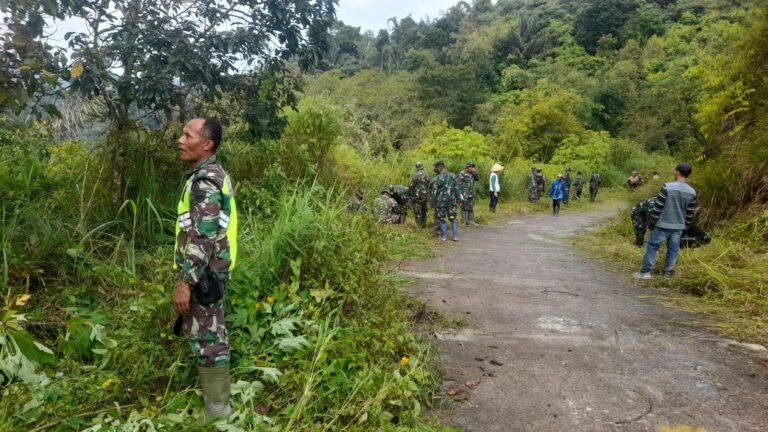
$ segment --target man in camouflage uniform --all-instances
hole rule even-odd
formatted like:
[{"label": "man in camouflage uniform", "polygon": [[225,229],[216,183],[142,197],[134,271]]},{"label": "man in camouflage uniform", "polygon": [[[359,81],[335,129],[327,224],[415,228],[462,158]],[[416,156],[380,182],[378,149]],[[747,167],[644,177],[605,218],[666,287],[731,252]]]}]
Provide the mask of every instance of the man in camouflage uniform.
[{"label": "man in camouflage uniform", "polygon": [[630,216],[635,233],[635,246],[642,247],[644,243],[644,236],[647,229],[650,228],[650,213],[654,206],[656,201],[655,197],[653,197],[639,202],[631,209]]},{"label": "man in camouflage uniform", "polygon": [[577,201],[580,200],[581,196],[583,190],[584,182],[583,176],[581,171],[578,171],[575,179],[573,183],[573,187],[574,191],[573,194],[573,198],[577,200]]},{"label": "man in camouflage uniform", "polygon": [[570,176],[571,172],[571,168],[567,167],[563,176],[563,180],[565,184],[565,190],[562,203],[568,204],[570,191],[571,190],[572,180]]},{"label": "man in camouflage uniform", "polygon": [[[225,320],[225,286],[230,277],[236,260],[237,216],[233,187],[230,179],[217,160],[215,153],[222,139],[222,129],[220,124],[214,120],[205,118],[194,118],[186,124],[178,141],[179,158],[191,168],[185,175],[186,183],[178,208],[177,231],[174,267],[178,272],[178,282],[172,296],[173,307],[179,316],[183,318],[189,346],[196,357],[205,405],[204,420],[228,415],[232,412],[229,402],[230,379],[229,370],[230,355]],[[220,293],[211,303],[203,304],[206,287]]]},{"label": "man in camouflage uniform", "polygon": [[446,219],[450,221],[454,241],[458,241],[458,226],[456,220],[456,204],[464,199],[455,184],[456,180],[454,175],[446,170],[443,161],[437,161],[434,165],[434,170],[437,175],[432,185],[432,197],[435,219],[438,224],[440,237],[441,242],[446,240]]},{"label": "man in camouflage uniform", "polygon": [[589,182],[590,202],[594,202],[599,189],[601,183],[601,179],[599,174],[594,170],[593,170],[590,177]]},{"label": "man in camouflage uniform", "polygon": [[347,202],[347,208],[348,212],[352,213],[359,212],[367,212],[368,210],[367,206],[363,203],[363,199],[365,195],[365,191],[361,189],[357,189]]},{"label": "man in camouflage uniform", "polygon": [[537,188],[536,167],[531,167],[531,173],[527,177],[527,184],[528,198],[529,202],[534,203],[538,202]]},{"label": "man in camouflage uniform", "polygon": [[382,190],[379,197],[374,200],[373,207],[374,214],[377,216],[379,222],[390,224],[399,224],[402,216],[396,213],[397,203],[390,195],[390,190]]},{"label": "man in camouflage uniform", "polygon": [[410,193],[411,203],[413,207],[414,215],[417,225],[423,228],[426,226],[427,204],[429,195],[430,185],[430,180],[424,171],[423,163],[417,161],[416,166],[416,172],[411,180],[409,189]]},{"label": "man in camouflage uniform", "polygon": [[457,178],[457,188],[463,199],[459,204],[461,208],[462,223],[467,226],[479,226],[474,219],[474,215],[475,181],[479,181],[480,178],[476,171],[475,163],[471,160],[465,164],[465,170],[460,173]]},{"label": "man in camouflage uniform", "polygon": [[629,191],[633,191],[642,185],[644,181],[642,177],[638,171],[634,170],[628,178],[627,181],[627,186]]},{"label": "man in camouflage uniform", "polygon": [[394,210],[397,215],[399,215],[400,223],[405,223],[410,199],[408,187],[400,185],[390,185],[386,188],[389,192],[389,195],[396,201],[397,205]]},{"label": "man in camouflage uniform", "polygon": [[536,202],[538,202],[544,194],[546,189],[546,180],[540,168],[536,168]]}]

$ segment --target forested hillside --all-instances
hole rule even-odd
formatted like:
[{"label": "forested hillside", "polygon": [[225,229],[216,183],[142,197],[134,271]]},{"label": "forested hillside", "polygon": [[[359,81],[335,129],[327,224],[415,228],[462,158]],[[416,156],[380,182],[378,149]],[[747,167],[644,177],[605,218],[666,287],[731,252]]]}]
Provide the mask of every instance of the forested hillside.
[{"label": "forested hillside", "polygon": [[[0,430],[191,430],[202,404],[187,346],[170,332],[175,316],[169,302],[176,276],[171,269],[177,204],[186,167],[177,159],[176,141],[185,122],[197,115],[217,117],[226,125],[219,157],[234,181],[240,215],[240,257],[226,296],[231,347],[234,415],[219,430],[438,430],[422,413],[436,387],[430,345],[413,334],[413,302],[401,293],[392,271],[399,260],[430,255],[431,238],[414,227],[382,227],[366,214],[348,214],[345,200],[356,187],[368,190],[367,203],[387,184],[406,184],[415,162],[443,159],[454,172],[472,158],[484,176],[477,189],[484,192],[491,163],[502,162],[502,204],[525,202],[525,176],[535,164],[550,177],[566,168],[600,171],[607,186],[622,186],[631,170],[669,177],[675,161],[688,160],[694,167],[692,182],[699,192],[699,222],[733,237],[733,243],[721,242],[712,266],[697,279],[681,279],[688,292],[711,295],[714,303],[736,292],[739,317],[758,316],[755,337],[765,337],[765,241],[768,237],[768,105],[768,2],[701,0],[490,1],[460,2],[430,21],[401,17],[381,20],[382,30],[367,31],[335,20],[335,9],[345,7],[330,0],[118,1],[10,0],[0,3],[3,14],[0,61],[0,264]],[[78,20],[82,27],[53,42],[50,29],[65,20]]]},{"label": "forested hillside", "polygon": [[702,189],[700,218],[707,224],[728,217],[754,204],[758,209],[766,202],[765,175],[766,9],[765,2],[599,0],[595,1],[497,1],[459,2],[438,19],[417,22],[411,17],[392,18],[377,33],[335,22],[328,52],[321,66],[328,72],[309,80],[306,93],[344,110],[344,141],[364,155],[384,155],[416,148],[431,153],[429,138],[453,134],[486,144],[474,153],[507,162],[516,157],[563,166],[578,160],[607,171],[620,170],[608,178],[619,184],[632,169],[670,169],[647,162],[646,153],[672,155],[675,159],[691,161],[697,171],[692,181]]}]

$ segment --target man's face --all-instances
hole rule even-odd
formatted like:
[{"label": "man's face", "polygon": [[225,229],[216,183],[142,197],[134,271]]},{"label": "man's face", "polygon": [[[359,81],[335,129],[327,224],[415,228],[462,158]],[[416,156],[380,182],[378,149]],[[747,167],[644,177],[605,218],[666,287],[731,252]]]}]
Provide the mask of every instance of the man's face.
[{"label": "man's face", "polygon": [[209,157],[213,154],[213,141],[201,130],[204,123],[204,119],[192,119],[185,126],[182,134],[178,141],[179,158],[189,165],[193,167]]},{"label": "man's face", "polygon": [[467,167],[467,172],[473,174],[476,172],[476,167],[474,166],[469,166],[471,167]]},{"label": "man's face", "polygon": [[438,174],[442,172],[443,168],[443,166],[435,166],[434,168],[434,172]]}]

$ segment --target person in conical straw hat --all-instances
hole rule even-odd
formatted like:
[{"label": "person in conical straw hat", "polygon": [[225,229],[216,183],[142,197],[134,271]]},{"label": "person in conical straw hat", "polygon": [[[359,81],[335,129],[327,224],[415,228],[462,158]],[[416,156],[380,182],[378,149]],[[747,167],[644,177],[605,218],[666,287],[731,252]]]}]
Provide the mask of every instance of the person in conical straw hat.
[{"label": "person in conical straw hat", "polygon": [[490,212],[495,213],[496,205],[497,205],[500,193],[500,184],[497,173],[503,170],[504,168],[501,164],[495,163],[491,168],[491,172],[489,180],[490,204],[489,208]]}]

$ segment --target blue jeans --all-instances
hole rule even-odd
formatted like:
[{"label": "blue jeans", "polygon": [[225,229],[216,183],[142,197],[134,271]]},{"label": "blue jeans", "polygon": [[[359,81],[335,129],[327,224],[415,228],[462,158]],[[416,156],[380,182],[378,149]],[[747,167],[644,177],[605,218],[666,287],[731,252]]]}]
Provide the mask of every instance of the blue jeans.
[{"label": "blue jeans", "polygon": [[679,251],[680,242],[683,230],[677,230],[654,227],[650,235],[645,252],[643,266],[641,270],[642,273],[647,273],[651,271],[655,263],[657,252],[662,243],[666,241],[667,245],[667,249],[664,268],[664,273],[671,273],[675,266]]}]

